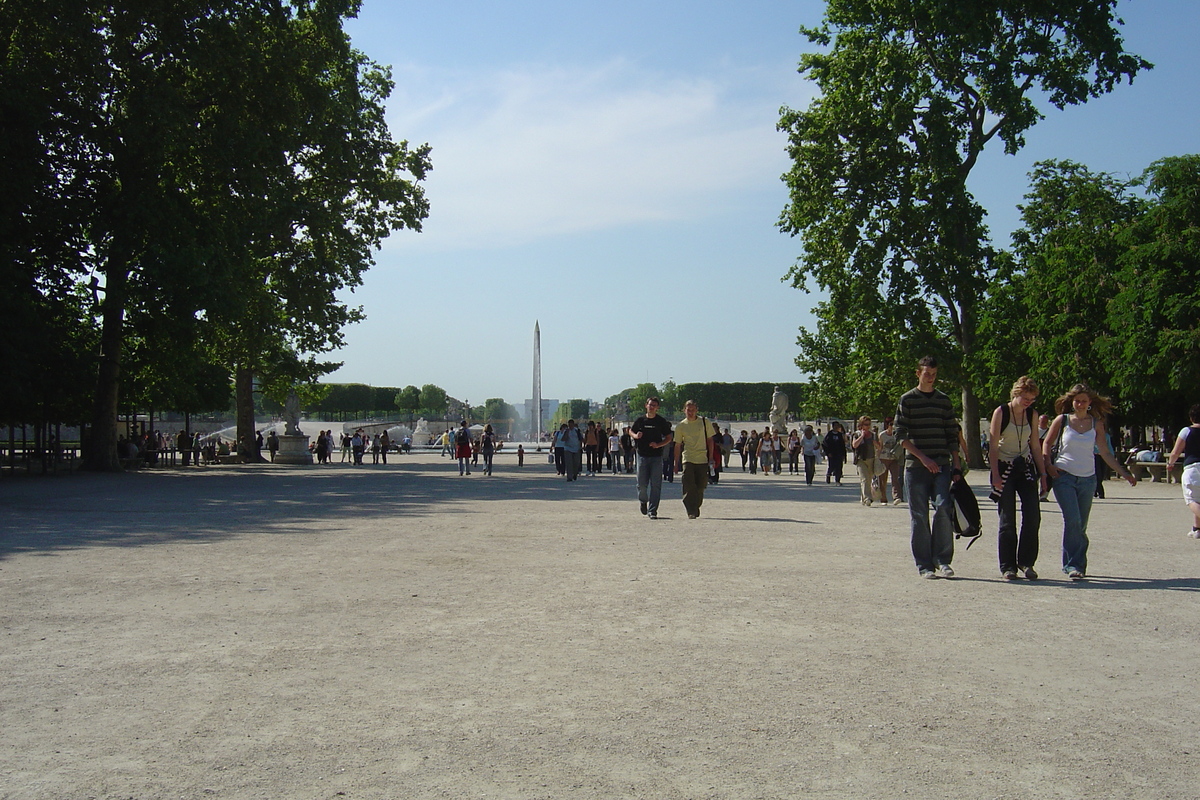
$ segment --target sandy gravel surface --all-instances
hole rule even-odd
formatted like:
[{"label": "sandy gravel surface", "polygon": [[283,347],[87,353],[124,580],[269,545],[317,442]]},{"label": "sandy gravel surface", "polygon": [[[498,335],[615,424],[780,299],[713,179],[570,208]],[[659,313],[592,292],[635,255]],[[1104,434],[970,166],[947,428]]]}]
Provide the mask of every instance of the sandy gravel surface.
[{"label": "sandy gravel surface", "polygon": [[1072,585],[1057,569],[1062,520],[1054,504],[1043,504],[1042,581],[1005,583],[997,575],[994,506],[984,503],[987,535],[954,561],[958,579],[918,580],[909,552],[906,508],[859,506],[855,484],[804,487],[796,477],[730,474],[708,494],[701,520],[687,521],[676,484],[666,484],[663,520],[640,517],[630,476],[599,476],[567,485],[534,456],[523,470],[502,456],[495,477],[459,477],[446,459],[419,454],[382,468],[231,467],[0,481],[0,798],[1161,798],[1200,798],[1200,541],[1187,539],[1188,516],[1175,485],[1109,483],[1091,518],[1091,581]]}]

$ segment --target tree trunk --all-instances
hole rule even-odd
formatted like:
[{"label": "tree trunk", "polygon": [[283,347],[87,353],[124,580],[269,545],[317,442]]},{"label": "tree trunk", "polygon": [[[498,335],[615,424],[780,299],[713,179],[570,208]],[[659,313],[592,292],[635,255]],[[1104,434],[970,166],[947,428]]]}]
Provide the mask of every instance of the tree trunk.
[{"label": "tree trunk", "polygon": [[254,413],[253,382],[254,374],[250,368],[238,366],[235,372],[235,402],[237,422],[237,452],[242,453],[244,463],[260,462],[265,461],[256,447],[256,427]]},{"label": "tree trunk", "polygon": [[106,283],[102,317],[101,345],[90,436],[83,462],[83,469],[95,471],[120,471],[121,467],[117,449],[117,432],[121,355],[123,343],[123,329],[128,271],[123,263],[117,266],[110,262],[106,275]]},{"label": "tree trunk", "polygon": [[961,360],[962,388],[961,393],[963,416],[962,430],[966,445],[967,464],[973,469],[981,469],[985,467],[981,442],[980,428],[979,400],[974,392],[972,383],[974,347],[976,336],[976,319],[973,299],[965,299],[959,303],[958,341],[961,351]]},{"label": "tree trunk", "polygon": [[984,461],[980,433],[979,401],[970,386],[964,386],[961,392],[963,412],[963,435],[966,441],[967,449],[967,459],[969,466],[973,469],[983,469],[986,465]]}]

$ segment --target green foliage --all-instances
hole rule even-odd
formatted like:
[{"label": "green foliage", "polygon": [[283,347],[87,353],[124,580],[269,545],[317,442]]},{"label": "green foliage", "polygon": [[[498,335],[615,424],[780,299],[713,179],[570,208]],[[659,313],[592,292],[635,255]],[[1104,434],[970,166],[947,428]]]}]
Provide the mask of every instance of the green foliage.
[{"label": "green foliage", "polygon": [[[979,205],[967,188],[968,178],[985,146],[998,137],[1005,152],[1015,153],[1041,115],[1033,101],[1039,95],[1059,109],[1103,93],[1151,65],[1123,51],[1111,0],[1089,4],[1003,0],[981,3],[896,0],[829,0],[823,26],[802,31],[822,50],[803,55],[799,71],[817,83],[821,93],[804,112],[783,108],[778,128],[787,133],[793,166],[784,176],[791,198],[778,223],[783,231],[802,237],[803,253],[787,277],[800,289],[812,278],[830,296],[820,315],[827,328],[820,335],[848,339],[842,354],[856,359],[875,352],[871,342],[858,342],[883,325],[902,342],[890,351],[941,350],[945,373],[962,388],[968,441],[977,441],[975,397],[978,303],[994,277],[996,264]],[[849,386],[847,398],[855,408],[875,405],[877,385]],[[840,372],[816,375],[817,382],[843,379]],[[888,368],[890,356],[864,369]]]},{"label": "green foliage", "polygon": [[449,398],[445,390],[433,384],[427,384],[422,386],[419,392],[420,404],[419,414],[427,418],[440,419],[449,411]]},{"label": "green foliage", "polygon": [[[5,343],[60,372],[94,376],[94,441],[86,460],[97,469],[115,465],[115,420],[122,399],[184,410],[212,407],[236,373],[240,423],[253,412],[253,374],[267,388],[314,380],[334,367],[310,358],[340,345],[342,327],[362,314],[340,300],[342,289],[356,287],[384,236],[402,228],[418,229],[429,208],[418,183],[429,169],[428,148],[393,141],[385,124],[384,103],[392,87],[389,72],[353,49],[341,25],[358,10],[356,0],[219,0],[198,4],[151,0],[130,4],[8,0],[0,6],[0,149],[5,189],[0,202],[0,274],[7,288],[0,315],[22,325]],[[5,377],[25,366],[18,357],[3,367]],[[47,385],[66,395],[77,390],[61,383]],[[77,370],[83,356],[94,364]]]},{"label": "green foliage", "polygon": [[631,418],[636,418],[644,413],[645,406],[648,399],[653,396],[663,398],[655,383],[642,383],[630,389],[625,390],[622,394],[625,396],[629,414]]},{"label": "green foliage", "polygon": [[393,401],[396,407],[405,412],[412,414],[416,413],[421,406],[420,399],[420,392],[417,387],[410,385],[405,387],[397,392]]},{"label": "green foliage", "polygon": [[788,382],[777,384],[766,382],[749,383],[745,382],[697,382],[683,384],[678,387],[679,409],[689,400],[695,400],[702,414],[709,416],[748,415],[759,415],[765,419],[770,408],[775,386],[779,386],[789,399],[788,412],[797,415],[805,406],[808,387],[803,383]]},{"label": "green foliage", "polygon": [[1186,408],[1200,395],[1200,342],[1195,311],[1200,305],[1200,211],[1196,188],[1200,183],[1200,155],[1160,159],[1133,182],[1094,172],[1072,162],[1046,162],[1036,166],[1022,212],[1023,226],[1014,236],[1014,259],[1004,270],[1007,282],[989,295],[981,325],[983,348],[995,377],[990,387],[993,398],[1006,399],[1010,382],[1021,373],[1038,379],[1047,400],[1082,380],[1115,399],[1125,421],[1175,424],[1183,420]]}]

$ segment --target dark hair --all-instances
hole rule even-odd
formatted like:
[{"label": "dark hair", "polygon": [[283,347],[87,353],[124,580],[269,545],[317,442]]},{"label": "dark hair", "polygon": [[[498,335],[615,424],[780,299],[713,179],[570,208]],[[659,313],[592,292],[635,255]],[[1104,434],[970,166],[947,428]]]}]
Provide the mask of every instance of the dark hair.
[{"label": "dark hair", "polygon": [[661,399],[656,396],[651,396],[647,398],[647,402],[653,402],[657,404],[661,405]]},{"label": "dark hair", "polygon": [[1189,410],[1189,417],[1192,423],[1200,424],[1200,404],[1192,406]]},{"label": "dark hair", "polygon": [[930,355],[926,355],[921,358],[918,363],[918,367],[925,367],[938,368],[938,363],[936,358]]}]

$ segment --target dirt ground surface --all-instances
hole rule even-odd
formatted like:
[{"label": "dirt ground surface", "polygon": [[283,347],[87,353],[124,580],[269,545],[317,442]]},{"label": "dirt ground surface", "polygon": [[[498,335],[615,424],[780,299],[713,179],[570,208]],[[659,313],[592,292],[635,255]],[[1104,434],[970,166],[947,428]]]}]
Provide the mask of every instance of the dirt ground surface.
[{"label": "dirt ground surface", "polygon": [[[494,476],[460,476],[448,460],[421,453],[377,467],[234,466],[0,480],[0,798],[1158,798],[1200,798],[1200,542],[1184,536],[1191,522],[1177,485],[1108,483],[1091,516],[1090,580],[1073,584],[1058,570],[1061,517],[1054,502],[1042,504],[1041,581],[1003,582],[997,571],[994,505],[984,499],[985,537],[968,551],[958,544],[955,579],[919,580],[910,553],[907,508],[860,506],[852,466],[843,487],[798,478],[729,472],[708,494],[699,521],[685,518],[678,483],[665,484],[662,519],[639,515],[632,475],[602,475],[567,484],[532,453],[523,469],[502,455]],[[969,476],[982,499],[986,474]]]}]

